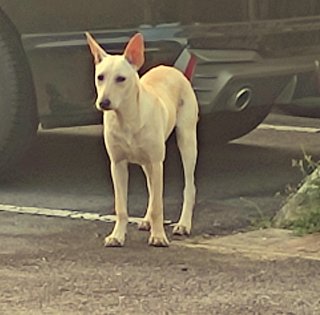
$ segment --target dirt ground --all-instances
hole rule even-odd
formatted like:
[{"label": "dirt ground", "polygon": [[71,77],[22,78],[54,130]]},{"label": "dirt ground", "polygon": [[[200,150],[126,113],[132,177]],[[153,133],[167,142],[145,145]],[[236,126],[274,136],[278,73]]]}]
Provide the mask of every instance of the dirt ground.
[{"label": "dirt ground", "polygon": [[[277,246],[278,255],[263,255],[263,248],[248,255],[238,244],[227,239],[224,246],[224,238],[192,238],[188,241],[175,239],[169,248],[152,248],[147,246],[147,233],[137,231],[135,226],[130,225],[126,246],[122,248],[103,248],[103,236],[112,229],[112,224],[79,220],[64,219],[5,213],[0,213],[0,277],[1,281],[0,294],[0,314],[6,315],[25,314],[140,314],[217,314],[221,315],[240,314],[274,314],[299,315],[320,314],[320,258],[285,254],[285,248]],[[214,242],[219,240],[216,246],[208,246],[208,242]],[[270,239],[270,244],[277,244],[278,239]],[[273,252],[272,246],[267,251]]]}]

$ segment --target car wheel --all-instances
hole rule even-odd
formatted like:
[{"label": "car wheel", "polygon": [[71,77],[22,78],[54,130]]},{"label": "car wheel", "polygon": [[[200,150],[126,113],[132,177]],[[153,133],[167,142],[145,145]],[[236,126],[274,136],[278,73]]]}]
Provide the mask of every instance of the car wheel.
[{"label": "car wheel", "polygon": [[37,131],[38,125],[38,119],[35,93],[31,71],[18,33],[14,26],[7,16],[0,10],[0,175],[1,177],[11,169],[25,153]]},{"label": "car wheel", "polygon": [[240,112],[220,112],[207,115],[203,115],[200,119],[198,133],[199,131],[199,142],[209,142],[215,144],[223,144],[235,139],[242,137],[257,127],[266,117],[271,112],[272,105],[265,106],[248,107]]}]

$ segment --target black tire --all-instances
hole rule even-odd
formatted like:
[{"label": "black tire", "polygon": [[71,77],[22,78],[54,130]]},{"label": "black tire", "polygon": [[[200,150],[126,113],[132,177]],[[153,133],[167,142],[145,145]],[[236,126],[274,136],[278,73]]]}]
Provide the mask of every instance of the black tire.
[{"label": "black tire", "polygon": [[21,41],[20,36],[12,23],[6,15],[0,9],[0,178],[3,178],[4,174],[8,173],[24,155],[31,143],[37,131],[38,125],[38,116],[37,112],[35,91],[31,71]]},{"label": "black tire", "polygon": [[271,112],[272,105],[268,106],[261,106],[249,107],[240,112],[220,112],[201,116],[200,118],[198,130],[199,136],[199,142],[205,142],[220,145],[241,137],[247,134],[258,126],[266,117]]}]

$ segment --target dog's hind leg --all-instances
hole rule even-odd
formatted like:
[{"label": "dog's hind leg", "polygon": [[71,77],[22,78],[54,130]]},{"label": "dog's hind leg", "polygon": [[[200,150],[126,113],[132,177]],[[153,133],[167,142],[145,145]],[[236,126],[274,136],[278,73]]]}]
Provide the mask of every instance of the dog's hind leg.
[{"label": "dog's hind leg", "polygon": [[142,168],[146,177],[147,183],[148,192],[149,196],[148,204],[146,213],[144,217],[140,223],[139,221],[138,228],[139,230],[146,231],[150,231],[151,226],[150,225],[150,221],[151,203],[150,195],[151,193],[151,189],[150,184],[151,186],[149,175],[148,177],[148,172],[147,167],[142,165]]},{"label": "dog's hind leg", "polygon": [[[177,142],[181,156],[184,172],[184,179],[185,183],[183,195],[183,204],[180,219],[173,229],[173,233],[179,235],[189,235],[191,231],[193,211],[195,201],[196,189],[194,181],[194,175],[197,158],[197,132],[198,110],[196,100],[192,103],[186,103],[181,106],[178,115],[176,130]],[[187,106],[192,106],[191,108],[187,108]]]},{"label": "dog's hind leg", "polygon": [[116,222],[113,230],[111,234],[105,238],[105,247],[116,247],[123,246],[124,244],[127,226],[128,220],[127,207],[128,173],[128,165],[127,161],[122,161],[120,162],[111,162],[111,173],[113,182],[115,197],[115,202]]}]

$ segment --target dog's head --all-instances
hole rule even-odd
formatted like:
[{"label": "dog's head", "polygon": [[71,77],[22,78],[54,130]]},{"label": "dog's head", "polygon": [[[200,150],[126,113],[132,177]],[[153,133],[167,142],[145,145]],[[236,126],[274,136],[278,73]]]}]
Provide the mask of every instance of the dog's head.
[{"label": "dog's head", "polygon": [[89,33],[86,33],[87,41],[94,59],[95,67],[95,82],[97,93],[96,107],[100,110],[114,110],[118,109],[120,105],[128,96],[133,94],[136,88],[138,77],[137,71],[141,68],[144,62],[144,43],[143,36],[139,33],[135,34],[128,43],[123,54],[124,55],[109,55],[95,40]]}]

